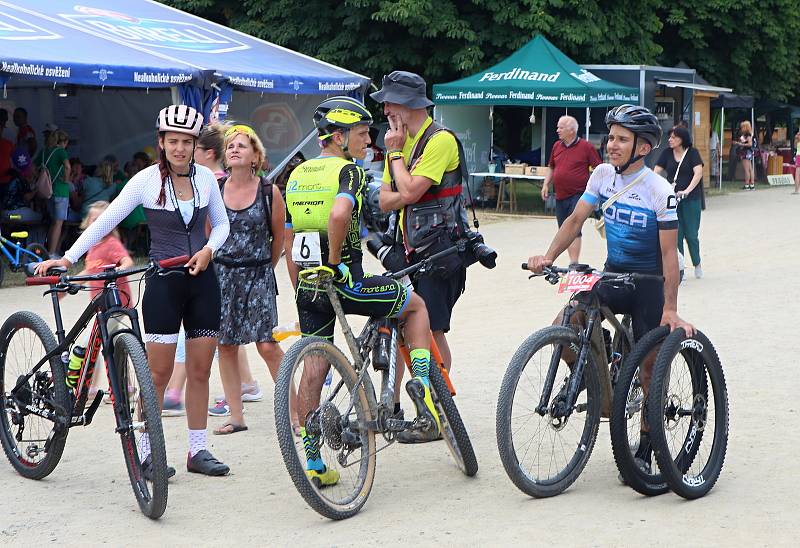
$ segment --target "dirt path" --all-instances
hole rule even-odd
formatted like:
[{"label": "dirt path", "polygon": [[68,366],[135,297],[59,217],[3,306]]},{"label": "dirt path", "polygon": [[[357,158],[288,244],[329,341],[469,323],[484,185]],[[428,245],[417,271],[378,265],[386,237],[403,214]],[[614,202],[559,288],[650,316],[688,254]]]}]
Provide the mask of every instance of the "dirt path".
[{"label": "dirt path", "polygon": [[[524,336],[549,323],[564,300],[539,279],[529,281],[518,265],[533,252],[544,251],[554,231],[555,221],[542,219],[503,219],[485,225],[486,242],[501,253],[497,269],[489,271],[477,266],[470,269],[467,291],[456,308],[451,344],[455,357],[453,378],[459,390],[457,401],[479,457],[480,471],[474,479],[464,478],[451,462],[445,445],[397,446],[379,454],[375,487],[361,514],[338,524],[319,517],[299,496],[286,473],[275,438],[272,405],[272,382],[251,346],[250,360],[267,395],[264,401],[247,405],[248,432],[226,437],[209,436],[213,452],[232,466],[229,478],[201,478],[185,473],[186,431],[185,418],[165,418],[169,459],[178,468],[165,517],[155,524],[140,515],[131,492],[109,407],[103,406],[91,428],[71,431],[62,462],[50,477],[37,483],[20,478],[6,462],[0,462],[0,545],[206,545],[372,545],[376,544],[471,545],[549,544],[570,545],[796,545],[800,522],[794,515],[800,499],[800,476],[795,459],[799,444],[796,358],[798,289],[800,196],[791,196],[789,187],[713,198],[703,217],[701,240],[705,279],[684,282],[680,294],[680,313],[704,331],[715,344],[725,369],[730,395],[731,428],[728,455],[721,478],[709,497],[689,503],[671,494],[647,500],[618,483],[605,423],[586,471],[571,489],[555,499],[534,500],[519,492],[507,478],[497,455],[494,424],[497,391],[507,363]],[[52,314],[37,288],[0,289],[0,318],[21,307],[38,312],[50,322]],[[592,229],[586,226],[583,261],[601,265],[605,248]],[[279,268],[281,321],[295,317],[284,267]],[[65,318],[73,319],[85,302],[82,296],[67,299]],[[214,371],[212,393],[221,393],[218,374]]]}]

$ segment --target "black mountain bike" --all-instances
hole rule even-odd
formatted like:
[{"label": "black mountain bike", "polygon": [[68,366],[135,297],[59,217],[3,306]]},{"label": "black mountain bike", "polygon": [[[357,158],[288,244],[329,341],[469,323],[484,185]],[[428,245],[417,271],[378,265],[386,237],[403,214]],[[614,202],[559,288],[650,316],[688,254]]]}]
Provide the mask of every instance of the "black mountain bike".
[{"label": "black mountain bike", "polygon": [[[50,285],[44,295],[51,295],[56,325],[55,336],[41,317],[27,310],[14,313],[0,326],[0,442],[9,461],[19,474],[29,479],[43,479],[55,469],[63,453],[69,428],[90,425],[104,395],[100,390],[91,402],[87,400],[98,354],[102,351],[108,375],[115,418],[132,487],[141,511],[150,518],[157,519],[165,512],[167,501],[167,474],[166,455],[159,406],[141,337],[136,309],[123,307],[116,279],[143,272],[147,276],[180,273],[176,270],[162,270],[184,264],[190,259],[187,255],[122,271],[110,266],[99,274],[67,277],[63,268],[51,269],[47,276],[26,278],[27,285]],[[75,294],[87,288],[79,282],[102,281],[105,287],[91,301],[70,331],[65,335],[58,297],[59,293]],[[79,370],[70,371],[73,381],[67,385],[67,366],[73,345],[92,319],[91,335]],[[146,432],[149,436],[151,451],[151,466],[144,471],[138,452],[141,435]],[[125,317],[130,326],[111,331],[108,322],[116,324]],[[33,265],[26,269],[31,274]]]},{"label": "black mountain bike", "polygon": [[[282,360],[275,390],[275,417],[278,440],[287,469],[299,493],[320,514],[331,519],[344,519],[355,515],[365,503],[373,485],[377,453],[393,443],[398,433],[407,430],[428,429],[431,425],[416,418],[410,421],[394,414],[394,401],[398,349],[409,366],[410,360],[402,338],[402,327],[397,319],[370,318],[357,338],[353,335],[332,282],[332,273],[322,267],[300,272],[301,278],[325,291],[332,304],[350,350],[352,361],[332,343],[318,337],[305,337],[293,344]],[[457,465],[466,476],[477,474],[478,465],[470,439],[453,399],[454,391],[436,350],[432,346],[430,370],[431,394],[441,422],[442,435]],[[293,434],[292,417],[297,413],[295,399],[307,398],[312,409],[305,418],[305,428],[308,433],[319,437],[320,453],[326,465],[340,473],[338,484],[325,487],[306,477],[304,443]],[[377,396],[370,374],[371,352],[386,329],[390,338],[388,367],[381,368],[381,389]],[[463,252],[463,247],[454,246],[401,271],[385,274],[397,280],[416,272],[424,273],[438,260],[456,252]],[[320,397],[305,392],[302,384],[303,372],[312,368],[321,369],[328,374]],[[377,448],[376,433],[380,434],[386,443]]]},{"label": "black mountain bike", "polygon": [[[563,312],[561,325],[547,327],[534,333],[525,340],[513,356],[503,380],[498,398],[496,429],[498,447],[505,470],[514,484],[525,493],[535,497],[547,497],[560,494],[576,480],[588,461],[594,446],[601,417],[609,417],[614,387],[617,383],[620,367],[632,351],[633,341],[629,316],[624,316],[621,322],[599,299],[595,290],[603,284],[632,285],[637,280],[662,277],[640,274],[603,272],[594,270],[587,265],[575,265],[568,269],[549,267],[541,275],[551,284],[561,283],[560,291],[573,294]],[[584,316],[584,327],[572,324],[570,320],[578,313]],[[606,334],[601,324],[605,319],[615,331],[614,335]]]}]

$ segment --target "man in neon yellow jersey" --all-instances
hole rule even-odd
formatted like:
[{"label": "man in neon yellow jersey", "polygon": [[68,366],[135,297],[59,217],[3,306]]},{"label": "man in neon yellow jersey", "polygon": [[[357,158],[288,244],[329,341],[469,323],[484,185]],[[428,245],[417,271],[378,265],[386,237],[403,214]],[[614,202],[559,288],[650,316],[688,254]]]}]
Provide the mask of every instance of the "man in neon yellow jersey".
[{"label": "man in neon yellow jersey", "polygon": [[[333,97],[321,103],[315,112],[314,119],[323,148],[320,156],[302,163],[290,175],[286,189],[287,220],[286,229],[286,252],[288,269],[295,288],[299,320],[303,336],[319,336],[333,341],[335,313],[326,295],[297,279],[299,269],[325,266],[333,272],[335,285],[345,313],[374,317],[399,317],[405,321],[404,338],[411,351],[414,376],[406,386],[420,416],[426,418],[434,434],[439,435],[440,423],[431,398],[428,375],[430,360],[430,327],[423,299],[392,278],[365,274],[361,265],[360,216],[365,173],[352,159],[363,159],[370,141],[369,132],[372,117],[362,103],[349,97]],[[329,366],[315,367],[307,362],[298,389],[298,415],[302,423],[308,414],[319,406],[320,395]],[[321,457],[318,436],[309,434],[301,423],[301,430],[307,461],[307,476],[318,485],[334,485],[338,480],[339,472],[326,466]]]}]

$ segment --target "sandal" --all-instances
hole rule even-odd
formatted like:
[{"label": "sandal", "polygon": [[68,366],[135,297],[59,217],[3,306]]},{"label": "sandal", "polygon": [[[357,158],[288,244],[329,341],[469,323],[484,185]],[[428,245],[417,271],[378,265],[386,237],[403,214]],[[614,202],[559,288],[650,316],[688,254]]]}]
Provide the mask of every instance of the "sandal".
[{"label": "sandal", "polygon": [[209,451],[204,449],[199,451],[193,458],[189,452],[187,459],[187,472],[196,473],[212,476],[220,476],[227,475],[230,471],[229,467],[214,457]]},{"label": "sandal", "polygon": [[[220,427],[213,430],[213,434],[218,435],[228,435],[248,430],[248,427],[245,425],[240,425],[229,422],[224,424]],[[230,427],[230,430],[227,429]]]}]

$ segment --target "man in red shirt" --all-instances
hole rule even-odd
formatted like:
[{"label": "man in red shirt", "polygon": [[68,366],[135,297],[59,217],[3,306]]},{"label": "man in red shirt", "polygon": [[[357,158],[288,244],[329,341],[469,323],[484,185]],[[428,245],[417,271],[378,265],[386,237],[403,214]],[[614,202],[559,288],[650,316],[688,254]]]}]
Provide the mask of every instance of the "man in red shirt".
[{"label": "man in red shirt", "polygon": [[[548,199],[550,182],[553,182],[556,199],[556,217],[559,228],[571,214],[584,191],[592,169],[601,163],[598,153],[591,144],[577,135],[578,123],[574,117],[568,116],[563,116],[558,120],[557,131],[559,140],[554,143],[550,154],[549,169],[544,181],[541,194],[544,201]],[[567,250],[571,263],[578,263],[581,246],[581,237],[580,233]]]}]

